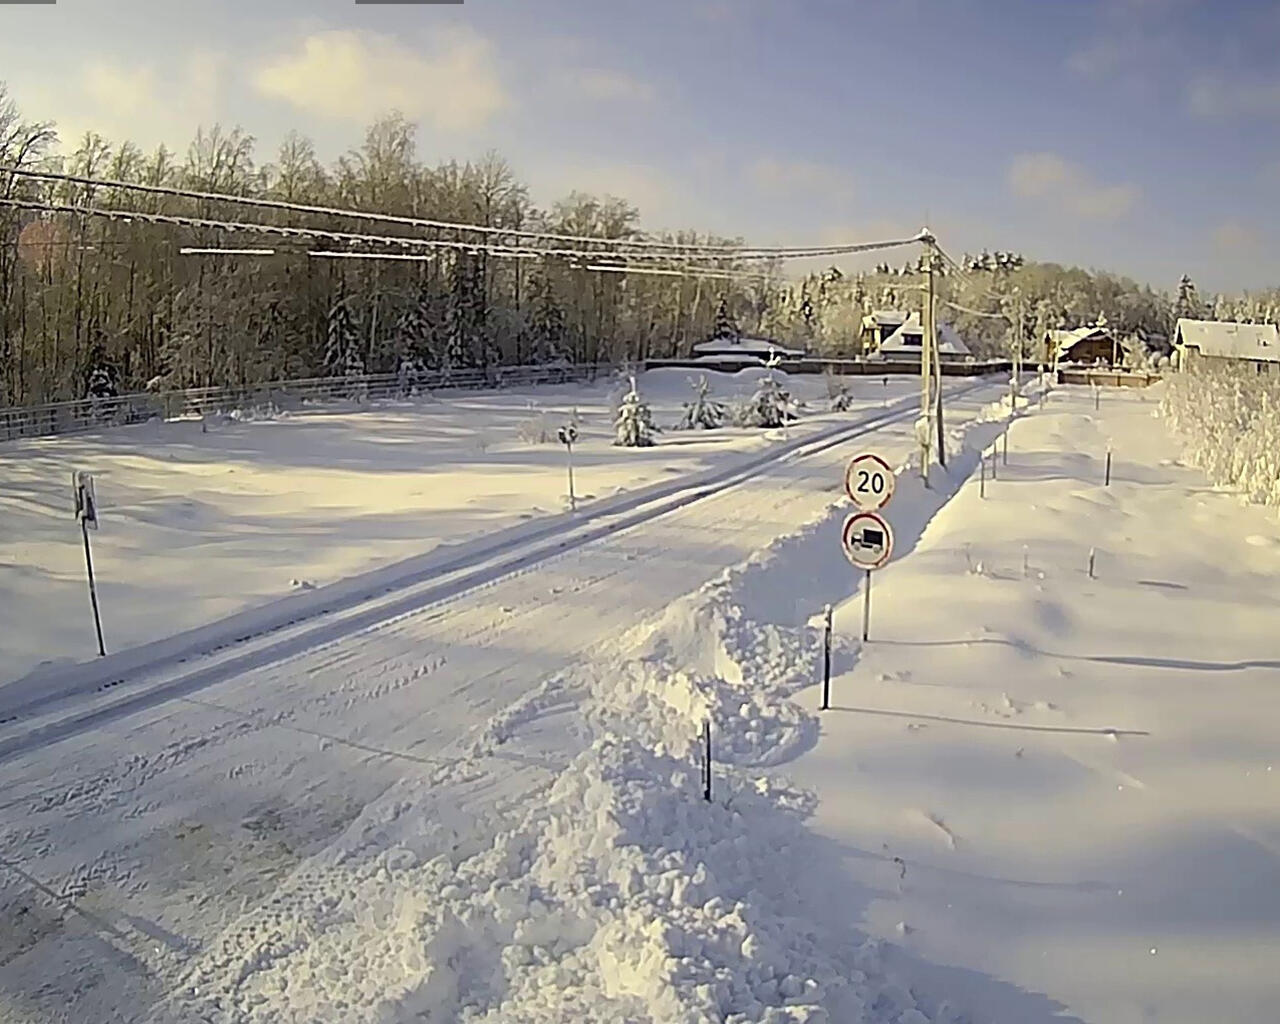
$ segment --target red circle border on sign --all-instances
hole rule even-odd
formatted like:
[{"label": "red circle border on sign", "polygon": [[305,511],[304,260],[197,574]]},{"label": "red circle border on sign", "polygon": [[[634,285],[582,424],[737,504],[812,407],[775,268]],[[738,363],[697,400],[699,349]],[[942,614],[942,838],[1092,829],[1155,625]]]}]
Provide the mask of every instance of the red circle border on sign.
[{"label": "red circle border on sign", "polygon": [[[842,527],[841,534],[841,544],[848,560],[857,567],[870,571],[882,568],[891,558],[894,545],[894,539],[892,529],[887,520],[876,512],[856,512],[847,517]],[[849,553],[851,549],[848,539],[850,529],[857,521],[871,519],[883,529],[887,542],[884,554],[874,565],[864,565],[854,560]]]},{"label": "red circle border on sign", "polygon": [[867,459],[873,460],[881,466],[888,477],[894,480],[894,484],[896,488],[896,475],[887,461],[877,454],[869,452],[864,452],[852,458],[846,468],[844,476],[845,491],[850,500],[863,512],[877,511],[885,507],[891,498],[893,493],[891,490],[885,501],[873,509],[862,509],[854,495],[851,483],[850,476],[855,465]]}]

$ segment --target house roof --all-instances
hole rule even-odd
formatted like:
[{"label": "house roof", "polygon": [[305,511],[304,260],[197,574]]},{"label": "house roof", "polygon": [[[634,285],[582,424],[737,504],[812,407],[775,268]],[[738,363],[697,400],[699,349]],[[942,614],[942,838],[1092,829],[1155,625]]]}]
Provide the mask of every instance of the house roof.
[{"label": "house roof", "polygon": [[1087,325],[1082,327],[1070,330],[1052,330],[1048,332],[1049,340],[1054,346],[1058,357],[1067,356],[1072,348],[1077,344],[1083,341],[1094,337],[1111,342],[1115,336],[1106,326]]},{"label": "house roof", "polygon": [[712,339],[695,344],[692,348],[693,353],[698,356],[702,355],[756,357],[767,357],[771,349],[779,358],[792,357],[801,357],[806,354],[801,350],[790,348],[776,341],[760,338],[740,337]]},{"label": "house roof", "polygon": [[[918,313],[912,313],[883,343],[879,348],[879,352],[918,352],[921,347],[920,341],[908,342],[907,337],[921,338],[923,334],[923,330]],[[943,354],[970,355],[970,349],[950,325],[940,321],[936,325],[939,352]]]},{"label": "house roof", "polygon": [[1280,362],[1280,338],[1275,324],[1256,324],[1178,319],[1175,334],[1175,345],[1187,348],[1197,348],[1203,355],[1257,361]]},{"label": "house roof", "polygon": [[908,320],[909,314],[903,311],[887,310],[873,310],[863,318],[863,326],[869,328],[880,326],[900,325]]}]

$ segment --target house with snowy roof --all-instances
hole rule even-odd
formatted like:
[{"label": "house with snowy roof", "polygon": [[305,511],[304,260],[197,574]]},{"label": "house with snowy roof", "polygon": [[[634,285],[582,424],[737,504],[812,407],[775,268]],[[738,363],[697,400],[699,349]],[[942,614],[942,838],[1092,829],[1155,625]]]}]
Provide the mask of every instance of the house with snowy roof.
[{"label": "house with snowy roof", "polygon": [[1223,321],[1204,321],[1183,318],[1177,321],[1174,337],[1174,348],[1180,369],[1194,372],[1214,368],[1242,367],[1251,369],[1258,373],[1280,373],[1280,332],[1274,323],[1253,324]]},{"label": "house with snowy roof", "polygon": [[[923,345],[923,328],[919,313],[905,314],[903,321],[877,345],[872,355],[881,358],[919,358]],[[938,320],[936,327],[939,354],[944,358],[969,356],[971,351],[955,330],[947,323]]]},{"label": "house with snowy roof", "polygon": [[1105,365],[1109,367],[1119,364],[1129,350],[1130,345],[1108,326],[1104,318],[1100,317],[1097,323],[1067,330],[1049,330],[1045,337],[1046,361],[1053,365],[1075,364],[1080,365]]},{"label": "house with snowy roof", "polygon": [[862,318],[861,334],[862,352],[873,353],[899,329],[911,315],[904,311],[881,309],[872,311]]},{"label": "house with snowy roof", "polygon": [[773,353],[778,359],[798,359],[807,356],[804,350],[786,346],[772,339],[735,336],[714,338],[692,345],[692,355],[697,362],[737,364],[765,363]]}]

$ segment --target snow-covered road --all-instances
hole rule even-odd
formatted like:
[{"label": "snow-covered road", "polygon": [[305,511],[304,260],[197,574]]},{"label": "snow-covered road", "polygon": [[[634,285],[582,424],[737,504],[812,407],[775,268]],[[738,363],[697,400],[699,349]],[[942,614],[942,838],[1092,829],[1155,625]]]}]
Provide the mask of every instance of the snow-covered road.
[{"label": "snow-covered road", "polygon": [[[300,887],[296,875],[392,786],[427,784],[442,793],[435,809],[464,846],[478,816],[547,786],[571,756],[591,742],[589,723],[579,714],[566,715],[541,756],[489,756],[486,774],[458,772],[467,755],[512,705],[584,663],[607,664],[627,630],[827,509],[841,490],[841,469],[853,445],[810,446],[704,495],[584,538],[581,544],[494,572],[451,595],[433,594],[348,628],[235,664],[235,651],[213,656],[224,669],[193,678],[201,663],[187,664],[176,677],[161,672],[132,694],[123,686],[38,709],[37,718],[13,719],[0,733],[0,1019],[17,1022],[141,1020],[184,979],[220,956],[286,957],[288,950],[258,948],[241,923],[280,897],[287,879],[318,902],[334,896]],[[953,425],[972,419],[1002,392],[1000,384],[961,385],[950,414]],[[875,429],[875,448],[898,460],[910,454],[912,415]],[[562,697],[553,685],[539,708],[544,715]]]}]

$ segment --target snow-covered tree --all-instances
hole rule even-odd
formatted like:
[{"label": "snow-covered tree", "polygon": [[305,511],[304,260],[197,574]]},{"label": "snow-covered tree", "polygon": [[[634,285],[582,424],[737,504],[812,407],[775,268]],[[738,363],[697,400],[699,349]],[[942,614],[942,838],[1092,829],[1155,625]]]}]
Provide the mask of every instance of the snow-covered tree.
[{"label": "snow-covered tree", "polygon": [[323,363],[327,374],[331,376],[346,376],[353,354],[359,359],[358,347],[359,341],[357,326],[348,303],[344,300],[338,302],[331,308],[327,318],[326,345]]},{"label": "snow-covered tree", "polygon": [[89,376],[86,391],[86,396],[91,402],[91,415],[95,421],[101,420],[105,413],[106,407],[110,399],[117,397],[118,391],[113,374],[107,366],[99,363],[91,372]]},{"label": "snow-covered tree", "polygon": [[428,377],[428,371],[420,358],[405,356],[400,359],[397,370],[397,392],[402,397],[409,397],[417,393],[419,389],[423,387]]},{"label": "snow-covered tree", "polygon": [[705,375],[691,382],[695,388],[695,397],[693,401],[684,403],[684,413],[676,428],[680,430],[697,429],[713,429],[722,426],[727,413],[726,406],[710,396],[708,382]]},{"label": "snow-covered tree", "polygon": [[1195,285],[1189,275],[1183,274],[1179,282],[1178,289],[1173,309],[1173,315],[1174,321],[1181,318],[1202,319],[1206,312],[1204,305],[1199,296]]},{"label": "snow-covered tree", "polygon": [[729,310],[727,298],[722,295],[719,300],[716,310],[712,337],[717,340],[737,339],[740,335],[738,327]]},{"label": "snow-covered tree", "polygon": [[615,445],[626,447],[645,447],[654,445],[653,435],[657,432],[657,427],[653,424],[651,410],[640,394],[634,379],[632,377],[630,389],[623,398],[617,413]]},{"label": "snow-covered tree", "polygon": [[740,425],[767,428],[775,428],[783,426],[788,422],[798,419],[798,413],[794,402],[788,391],[784,389],[773,373],[768,373],[761,378],[754,393],[739,411]]},{"label": "snow-covered tree", "polygon": [[827,388],[831,411],[838,412],[848,411],[853,406],[853,395],[847,383],[829,374],[827,380]]}]

